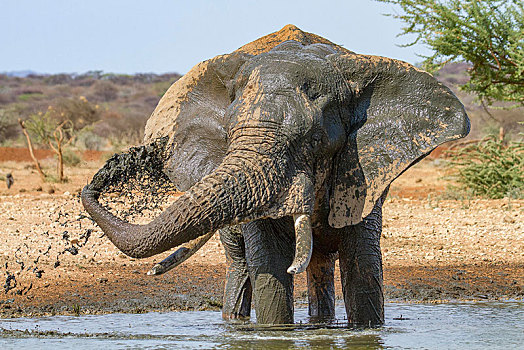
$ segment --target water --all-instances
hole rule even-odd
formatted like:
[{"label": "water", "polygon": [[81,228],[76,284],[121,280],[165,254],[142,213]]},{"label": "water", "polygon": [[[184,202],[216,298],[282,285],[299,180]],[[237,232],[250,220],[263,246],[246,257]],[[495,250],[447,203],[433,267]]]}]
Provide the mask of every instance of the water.
[{"label": "water", "polygon": [[[0,348],[5,349],[17,348],[26,349],[50,349],[63,348],[86,349],[187,349],[199,348],[240,349],[293,349],[304,348],[345,349],[350,348],[383,349],[515,349],[524,347],[524,302],[486,302],[482,303],[419,304],[406,304],[396,303],[386,304],[386,325],[380,329],[351,330],[335,325],[322,328],[297,325],[293,327],[264,327],[249,323],[232,323],[222,321],[220,312],[215,311],[96,315],[78,316],[60,316],[37,318],[0,319]],[[295,321],[308,322],[307,309],[300,308],[295,311]],[[338,315],[345,315],[343,307],[339,306],[336,311]]]}]

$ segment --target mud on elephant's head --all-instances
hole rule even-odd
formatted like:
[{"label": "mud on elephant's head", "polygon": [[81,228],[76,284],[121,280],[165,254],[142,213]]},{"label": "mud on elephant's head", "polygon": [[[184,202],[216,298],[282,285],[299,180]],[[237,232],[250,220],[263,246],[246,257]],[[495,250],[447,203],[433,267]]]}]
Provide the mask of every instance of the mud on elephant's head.
[{"label": "mud on elephant's head", "polygon": [[160,102],[147,123],[145,141],[146,145],[161,137],[168,137],[164,150],[167,156],[163,161],[164,172],[185,194],[148,225],[132,225],[113,216],[97,202],[100,186],[87,186],[82,195],[84,206],[116,246],[129,255],[137,257],[151,256],[226,226],[258,219],[291,216],[299,218],[297,242],[310,230],[311,221],[321,220],[336,228],[358,223],[368,214],[387,186],[407,168],[440,144],[465,136],[469,130],[469,122],[462,105],[451,91],[428,74],[404,62],[381,57],[356,54],[315,35],[303,32],[292,25],[247,45],[234,52],[201,63],[172,85]]}]

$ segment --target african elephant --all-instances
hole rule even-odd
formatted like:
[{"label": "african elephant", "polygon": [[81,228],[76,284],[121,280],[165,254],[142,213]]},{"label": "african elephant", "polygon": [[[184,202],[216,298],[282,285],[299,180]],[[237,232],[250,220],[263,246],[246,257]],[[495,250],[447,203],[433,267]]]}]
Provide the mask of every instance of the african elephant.
[{"label": "african elephant", "polygon": [[95,176],[92,183],[84,188],[81,196],[84,207],[112,242],[127,255],[139,258],[148,257],[190,242],[175,258],[181,261],[201,246],[212,233],[220,229],[229,263],[223,314],[227,318],[248,316],[252,295],[258,323],[293,323],[293,275],[307,270],[310,312],[314,316],[334,316],[334,263],[338,256],[348,320],[354,324],[383,324],[382,264],[380,248],[381,210],[390,182],[442,143],[464,137],[469,131],[469,120],[462,105],[451,91],[427,73],[404,62],[382,57],[356,54],[323,38],[290,26],[246,45],[234,52],[202,62],[170,87],[146,124],[144,144],[148,145],[160,138],[168,138],[164,145],[163,172],[184,194],[147,225],[134,225],[116,217],[99,203],[98,198],[104,182]]}]

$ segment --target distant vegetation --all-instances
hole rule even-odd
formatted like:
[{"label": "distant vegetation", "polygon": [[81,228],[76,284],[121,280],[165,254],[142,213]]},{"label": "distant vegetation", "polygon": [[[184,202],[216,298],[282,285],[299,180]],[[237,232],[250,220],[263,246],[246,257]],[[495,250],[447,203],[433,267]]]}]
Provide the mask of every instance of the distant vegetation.
[{"label": "distant vegetation", "polygon": [[[13,146],[24,147],[26,143],[17,119],[28,122],[27,126],[35,125],[35,121],[45,116],[60,124],[67,120],[69,132],[74,132],[73,146],[79,149],[112,150],[141,142],[145,123],[161,97],[173,82],[179,78],[180,74],[142,74],[128,75],[106,74],[99,71],[93,71],[82,74],[66,74],[46,75],[30,74],[25,77],[0,74],[0,146]],[[49,138],[44,135],[35,135],[36,147],[50,148]]]}]

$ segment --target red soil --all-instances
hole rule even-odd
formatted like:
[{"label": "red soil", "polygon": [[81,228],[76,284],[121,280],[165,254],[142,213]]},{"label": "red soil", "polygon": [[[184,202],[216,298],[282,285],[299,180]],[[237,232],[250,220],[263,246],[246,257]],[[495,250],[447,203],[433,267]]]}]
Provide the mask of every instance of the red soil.
[{"label": "red soil", "polygon": [[[17,162],[30,162],[32,161],[28,148],[0,147],[0,162],[12,161]],[[96,161],[100,160],[103,153],[105,153],[101,151],[87,150],[86,151],[76,152],[81,154],[83,160],[88,161]],[[35,149],[34,152],[35,156],[38,160],[42,160],[48,158],[53,158],[54,154],[52,150],[46,149]]]}]

